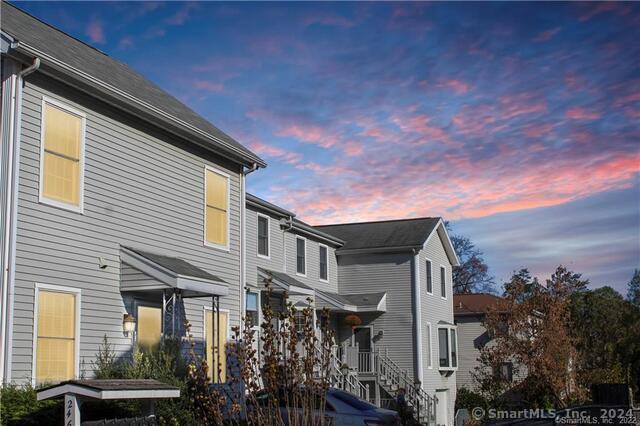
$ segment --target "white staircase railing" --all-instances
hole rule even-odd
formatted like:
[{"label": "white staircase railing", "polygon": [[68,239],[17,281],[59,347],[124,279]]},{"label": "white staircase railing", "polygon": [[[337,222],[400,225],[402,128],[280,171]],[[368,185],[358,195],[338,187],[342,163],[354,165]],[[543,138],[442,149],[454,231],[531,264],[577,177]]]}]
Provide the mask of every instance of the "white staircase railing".
[{"label": "white staircase railing", "polygon": [[435,396],[430,396],[420,385],[413,382],[406,370],[401,368],[389,357],[387,353],[377,349],[374,353],[376,375],[379,383],[387,392],[393,395],[401,388],[405,389],[405,398],[408,404],[412,409],[416,418],[419,423],[435,424],[435,418],[437,399]]},{"label": "white staircase railing", "polygon": [[[331,351],[329,357],[329,382],[331,386],[344,390],[357,396],[362,399],[369,401],[370,399],[370,390],[368,385],[364,385],[357,377],[357,373],[352,370],[338,358],[336,348],[338,348],[334,346]],[[320,360],[322,356],[322,350],[318,347],[316,347],[316,355]]]}]

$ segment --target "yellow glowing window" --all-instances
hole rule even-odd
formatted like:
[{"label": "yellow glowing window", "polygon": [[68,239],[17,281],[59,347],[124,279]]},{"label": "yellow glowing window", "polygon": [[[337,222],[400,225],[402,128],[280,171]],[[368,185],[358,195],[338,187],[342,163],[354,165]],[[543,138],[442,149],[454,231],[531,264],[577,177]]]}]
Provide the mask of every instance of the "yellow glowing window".
[{"label": "yellow glowing window", "polygon": [[205,238],[207,242],[227,247],[228,241],[228,177],[222,175],[211,170],[206,169],[206,187]]},{"label": "yellow glowing window", "polygon": [[161,308],[142,306],[138,306],[137,312],[138,316],[137,323],[137,342],[140,347],[146,349],[151,349],[155,347],[160,343],[161,337],[161,327],[162,319]]},{"label": "yellow glowing window", "polygon": [[76,358],[75,352],[76,342],[76,295],[67,293],[40,290],[38,294],[36,365],[36,379],[37,383],[57,382],[74,378],[75,374]]},{"label": "yellow glowing window", "polygon": [[206,348],[206,357],[208,368],[208,375],[211,380],[217,383],[226,381],[226,356],[225,345],[227,341],[228,317],[226,313],[222,312],[219,313],[219,334],[217,329],[218,325],[217,317],[214,325],[213,320],[214,316],[212,311],[207,311],[205,318]]},{"label": "yellow glowing window", "polygon": [[81,183],[83,122],[84,118],[54,105],[44,103],[43,121],[42,182],[42,196],[47,199],[75,206],[80,206]]}]

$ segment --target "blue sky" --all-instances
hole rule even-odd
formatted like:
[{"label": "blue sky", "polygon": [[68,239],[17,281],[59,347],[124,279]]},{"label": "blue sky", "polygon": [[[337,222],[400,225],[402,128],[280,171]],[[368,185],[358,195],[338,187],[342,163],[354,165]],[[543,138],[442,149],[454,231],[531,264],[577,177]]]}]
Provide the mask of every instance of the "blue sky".
[{"label": "blue sky", "polygon": [[18,2],[18,6],[131,66],[265,158],[270,167],[250,176],[249,187],[254,193],[297,212],[301,218],[313,224],[439,215],[453,222],[454,231],[469,235],[485,253],[492,272],[501,281],[519,267],[529,267],[534,274],[545,278],[560,262],[586,275],[594,286],[611,285],[622,292],[634,269],[640,266],[640,35],[640,3],[182,3]]}]

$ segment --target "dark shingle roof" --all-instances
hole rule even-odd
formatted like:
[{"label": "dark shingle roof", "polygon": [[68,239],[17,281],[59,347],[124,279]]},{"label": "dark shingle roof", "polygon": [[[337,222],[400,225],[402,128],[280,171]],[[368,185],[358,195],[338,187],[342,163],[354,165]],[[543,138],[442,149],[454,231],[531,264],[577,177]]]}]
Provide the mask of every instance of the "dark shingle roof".
[{"label": "dark shingle roof", "polygon": [[339,250],[349,250],[382,248],[421,247],[441,219],[437,218],[422,218],[382,221],[315,226],[316,229],[345,241],[345,243]]},{"label": "dark shingle roof", "polygon": [[177,387],[152,379],[85,379],[83,380],[72,380],[66,381],[40,389],[38,390],[40,391],[53,388],[67,384],[75,385],[101,391],[116,391],[153,390],[177,390]]},{"label": "dark shingle roof", "polygon": [[204,279],[220,283],[225,283],[225,281],[218,277],[209,273],[204,270],[189,263],[182,259],[159,254],[153,253],[130,247],[123,247],[136,253],[141,256],[166,269],[175,273],[175,274],[184,276]]},{"label": "dark shingle roof", "polygon": [[[218,140],[236,150],[238,155],[263,166],[265,162],[249,150],[172,96],[123,63],[51,26],[15,7],[3,1],[1,26],[2,30],[16,39],[19,43],[23,43],[70,66],[153,106]],[[214,147],[221,148],[212,139],[204,139]]]}]

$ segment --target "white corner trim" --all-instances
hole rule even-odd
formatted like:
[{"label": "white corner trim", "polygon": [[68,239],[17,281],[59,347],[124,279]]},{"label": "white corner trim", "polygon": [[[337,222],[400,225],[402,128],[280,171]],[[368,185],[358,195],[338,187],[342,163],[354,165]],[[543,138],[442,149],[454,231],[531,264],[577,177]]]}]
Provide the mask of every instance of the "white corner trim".
[{"label": "white corner trim", "polygon": [[422,343],[422,318],[421,307],[420,260],[419,251],[414,254],[414,298],[416,329],[415,345],[417,358],[417,370],[416,375],[420,380],[423,385],[424,383],[423,356]]},{"label": "white corner trim", "polygon": [[[211,165],[205,165],[204,168],[203,179],[204,177],[203,188],[203,231],[204,229],[203,238],[203,242],[204,246],[213,248],[229,252],[230,250],[230,232],[231,200],[230,191],[231,193],[231,178],[228,173],[218,168]],[[207,173],[209,171],[217,174],[227,179],[227,206],[226,241],[227,241],[226,245],[222,245],[207,241],[206,237],[207,233],[206,224],[206,217],[207,199],[206,201],[207,191],[206,185],[207,179]]]},{"label": "white corner trim", "polygon": [[[296,275],[303,277],[307,277],[308,273],[308,266],[307,239],[304,237],[297,235],[295,237],[296,244],[295,245],[295,255],[296,263],[295,261],[296,269]],[[298,255],[297,250],[297,241],[300,240],[304,241],[304,273],[298,273],[297,262]]]},{"label": "white corner trim", "polygon": [[32,361],[32,372],[31,381],[32,387],[36,385],[37,342],[38,330],[39,293],[41,290],[64,293],[70,293],[75,295],[75,315],[76,319],[75,324],[75,366],[74,370],[75,378],[79,378],[80,374],[79,368],[80,364],[79,356],[80,352],[81,310],[81,289],[63,286],[35,283],[34,291],[35,293],[34,305],[33,326]]},{"label": "white corner trim", "polygon": [[[271,220],[270,216],[257,212],[256,227],[257,225],[256,231],[257,229],[256,236],[257,234],[256,245],[257,243],[256,252],[258,257],[269,260],[271,257]],[[267,255],[259,254],[259,226],[260,218],[266,218],[267,222]]]},{"label": "white corner trim", "polygon": [[[330,271],[329,252],[329,248],[326,244],[318,243],[319,248],[318,251],[319,255],[320,253],[320,247],[324,247],[326,251],[326,258],[327,274],[327,278],[325,279],[321,278],[320,275],[320,266],[319,268],[318,277],[319,275],[319,281],[325,283],[329,283],[330,279]],[[318,259],[319,265],[320,265],[320,259]]]},{"label": "white corner trim", "polygon": [[[39,186],[38,191],[40,203],[82,214],[84,213],[84,188],[85,166],[86,114],[81,111],[50,97],[43,96],[41,103],[40,142],[39,173]],[[79,204],[75,205],[46,197],[43,192],[44,182],[44,166],[45,142],[44,138],[46,121],[45,116],[46,104],[52,105],[68,113],[76,116],[81,119],[81,134],[79,154]]]}]

